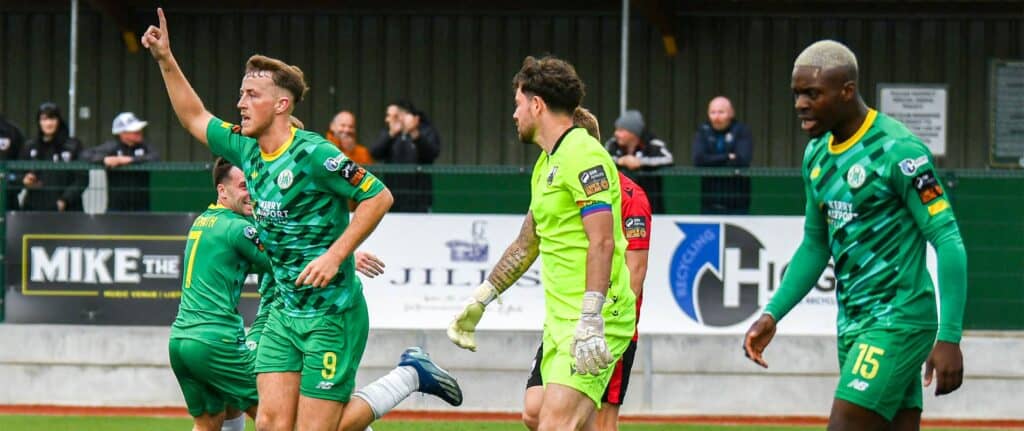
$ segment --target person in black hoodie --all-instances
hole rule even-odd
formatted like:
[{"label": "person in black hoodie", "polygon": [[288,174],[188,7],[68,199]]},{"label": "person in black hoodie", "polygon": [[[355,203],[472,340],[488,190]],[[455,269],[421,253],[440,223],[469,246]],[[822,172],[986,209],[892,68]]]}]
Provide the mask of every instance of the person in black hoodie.
[{"label": "person in black hoodie", "polygon": [[107,211],[149,211],[149,172],[121,170],[117,167],[148,162],[159,161],[159,154],[144,141],[143,129],[149,124],[139,119],[132,112],[123,112],[113,119],[112,134],[116,136],[102,145],[89,150],[85,158],[94,163],[100,163],[107,167],[108,199]]},{"label": "person in black hoodie", "polygon": [[[28,211],[82,211],[82,194],[88,181],[86,171],[70,170],[47,170],[27,171],[21,178],[21,182],[26,192],[19,208]],[[38,134],[23,147],[19,156],[20,160],[60,163],[66,163],[78,160],[82,152],[82,145],[80,141],[71,137],[57,105],[47,101],[40,106],[37,114]]]},{"label": "person in black hoodie", "polygon": [[[388,105],[385,120],[386,124],[370,151],[374,161],[381,163],[426,165],[432,164],[439,155],[441,146],[440,135],[425,113],[417,109],[408,101],[401,100]],[[387,174],[383,179],[395,195],[395,201],[390,211],[405,212],[428,212],[432,204],[432,181],[429,174],[421,173],[403,174]]]}]

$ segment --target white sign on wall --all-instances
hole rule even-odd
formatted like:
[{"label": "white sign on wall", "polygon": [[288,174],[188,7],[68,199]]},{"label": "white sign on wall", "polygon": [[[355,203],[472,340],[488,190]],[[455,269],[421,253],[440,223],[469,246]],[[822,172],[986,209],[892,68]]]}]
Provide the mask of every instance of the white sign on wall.
[{"label": "white sign on wall", "polygon": [[[641,333],[743,333],[758,316],[776,288],[803,234],[803,217],[738,217],[656,216],[652,222],[652,237],[640,324]],[[377,253],[388,265],[382,277],[363,279],[372,328],[445,329],[521,229],[522,216],[490,215],[389,214],[361,249]],[[501,297],[502,303],[492,302],[480,323],[479,329],[541,330],[544,318],[544,295],[538,261],[523,278]],[[834,335],[836,314],[835,281],[829,266],[808,295],[779,325],[779,333]],[[934,255],[929,252],[929,267],[934,275]]]},{"label": "white sign on wall", "polygon": [[885,84],[878,84],[879,103],[878,110],[900,121],[910,130],[923,141],[935,156],[944,156],[946,151],[947,119],[947,89],[945,85]]}]

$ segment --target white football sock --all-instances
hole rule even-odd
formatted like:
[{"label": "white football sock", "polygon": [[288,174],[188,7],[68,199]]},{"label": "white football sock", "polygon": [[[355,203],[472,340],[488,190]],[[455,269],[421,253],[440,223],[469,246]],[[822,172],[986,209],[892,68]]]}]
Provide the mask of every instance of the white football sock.
[{"label": "white football sock", "polygon": [[244,413],[239,416],[233,419],[227,419],[223,422],[222,426],[221,431],[244,431],[246,423],[246,416]]},{"label": "white football sock", "polygon": [[394,408],[403,400],[418,389],[419,385],[418,374],[412,366],[401,366],[395,368],[391,372],[356,392],[353,396],[360,398],[367,402],[374,414],[375,418],[379,419]]}]

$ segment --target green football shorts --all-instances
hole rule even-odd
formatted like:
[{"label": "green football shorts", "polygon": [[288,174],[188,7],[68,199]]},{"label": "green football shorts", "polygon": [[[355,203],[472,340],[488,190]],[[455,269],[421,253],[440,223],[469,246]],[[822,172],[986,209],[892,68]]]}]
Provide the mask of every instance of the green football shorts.
[{"label": "green football shorts", "polygon": [[260,310],[254,320],[246,335],[246,343],[250,350],[256,350],[258,346],[268,319],[270,311],[270,307],[264,310]]},{"label": "green football shorts", "polygon": [[891,421],[898,411],[906,409],[922,409],[922,366],[934,346],[936,330],[906,329],[878,329],[839,337],[838,343],[840,378],[835,394],[835,398],[844,400],[876,412]]},{"label": "green football shorts", "polygon": [[363,295],[359,294],[350,308],[341,313],[309,318],[290,317],[277,308],[271,310],[259,341],[255,366],[255,373],[292,372],[301,372],[300,394],[308,397],[343,402],[348,402],[355,385],[355,378],[366,344],[369,327],[367,307]]},{"label": "green football shorts", "polygon": [[184,338],[172,338],[169,343],[169,353],[171,366],[181,388],[190,415],[196,417],[205,413],[214,415],[224,411],[226,406],[231,406],[244,411],[258,402],[255,375],[253,370],[254,352],[250,351],[244,343],[230,343]]}]

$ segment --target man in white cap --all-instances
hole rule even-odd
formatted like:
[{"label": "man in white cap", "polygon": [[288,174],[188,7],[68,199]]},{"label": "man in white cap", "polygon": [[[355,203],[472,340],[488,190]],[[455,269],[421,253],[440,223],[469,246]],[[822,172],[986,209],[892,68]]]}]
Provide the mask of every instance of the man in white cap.
[{"label": "man in white cap", "polygon": [[108,168],[108,211],[149,211],[149,173],[142,171],[123,171],[115,168],[122,166],[159,160],[159,154],[144,141],[143,129],[149,124],[130,112],[124,112],[117,115],[113,121],[111,132],[116,137],[88,151],[86,159],[95,163],[101,163]]}]

